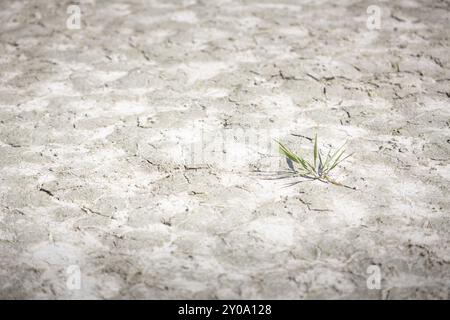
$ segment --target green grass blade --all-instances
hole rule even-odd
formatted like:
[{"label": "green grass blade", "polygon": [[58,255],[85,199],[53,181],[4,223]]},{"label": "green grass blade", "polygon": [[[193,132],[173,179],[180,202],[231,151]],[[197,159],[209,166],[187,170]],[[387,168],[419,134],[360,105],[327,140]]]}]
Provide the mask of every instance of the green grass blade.
[{"label": "green grass blade", "polygon": [[318,176],[322,176],[323,170],[324,168],[322,158],[320,150],[318,154],[319,163],[317,169]]},{"label": "green grass blade", "polygon": [[318,150],[318,144],[317,137],[317,133],[315,134],[314,145],[314,168],[318,167],[317,166]]},{"label": "green grass blade", "polygon": [[328,164],[331,159],[330,157],[331,151],[331,149],[329,149],[326,157],[325,162],[323,165],[323,171],[326,171],[328,167]]},{"label": "green grass blade", "polygon": [[331,152],[331,149],[329,150],[326,161],[324,167],[324,175],[327,171],[328,173],[331,169],[332,164],[334,164],[334,160],[341,150],[342,150],[346,143],[345,143],[340,147],[330,156]]},{"label": "green grass blade", "polygon": [[334,163],[334,160],[336,157],[342,150],[346,144],[348,142],[345,142],[342,146],[337,149],[330,158],[330,163]]},{"label": "green grass blade", "polygon": [[336,160],[332,167],[329,169],[331,170],[335,167],[340,163],[348,158],[353,155],[353,154],[353,153],[346,156],[340,160]]},{"label": "green grass blade", "polygon": [[330,166],[329,167],[325,173],[326,174],[330,171],[336,166],[338,161],[345,151],[346,150],[342,150],[333,161],[330,162]]},{"label": "green grass blade", "polygon": [[317,175],[317,171],[315,167],[313,166],[312,165],[309,161],[305,160],[304,160],[306,165],[311,169],[307,169],[309,172],[315,175]]},{"label": "green grass blade", "polygon": [[353,153],[348,155],[341,159],[342,155],[344,154],[345,150],[343,150],[333,162],[333,163],[330,167],[325,173],[326,174],[332,170],[340,163],[352,155],[353,155]]},{"label": "green grass blade", "polygon": [[299,164],[307,171],[309,171],[305,160],[299,156],[294,153],[281,143],[277,141],[276,142],[278,143],[279,147],[279,152],[284,155],[291,160]]}]

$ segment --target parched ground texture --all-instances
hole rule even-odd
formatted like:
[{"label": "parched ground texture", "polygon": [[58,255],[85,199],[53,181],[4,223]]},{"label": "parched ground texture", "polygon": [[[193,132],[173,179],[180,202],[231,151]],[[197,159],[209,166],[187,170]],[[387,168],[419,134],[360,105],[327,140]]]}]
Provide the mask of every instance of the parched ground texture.
[{"label": "parched ground texture", "polygon": [[[0,297],[5,299],[136,298],[168,299],[179,298],[258,299],[368,298],[373,299],[414,298],[448,299],[450,284],[450,213],[449,209],[450,151],[450,4],[449,0],[345,1],[243,1],[234,0],[202,1],[125,0],[81,1],[81,30],[66,28],[68,1],[5,1],[0,1]],[[348,151],[357,153],[338,168],[333,177],[357,190],[318,182],[302,182],[286,188],[291,179],[267,180],[262,173],[289,168],[276,151],[271,139],[278,138],[296,150],[309,151],[316,131],[325,148],[348,140]],[[366,25],[370,4],[381,8],[381,29],[371,30]],[[368,289],[368,266],[380,267],[381,290]],[[270,143],[244,143],[238,133],[265,138]],[[74,267],[80,269],[81,289],[70,286]],[[193,152],[193,144],[204,145],[200,152]]]}]

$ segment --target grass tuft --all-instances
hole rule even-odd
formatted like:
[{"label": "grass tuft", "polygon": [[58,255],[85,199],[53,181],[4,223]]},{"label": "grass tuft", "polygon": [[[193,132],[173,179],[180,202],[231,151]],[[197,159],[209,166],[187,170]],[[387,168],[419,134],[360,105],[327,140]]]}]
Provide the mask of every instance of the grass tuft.
[{"label": "grass tuft", "polygon": [[345,143],[334,152],[330,149],[325,157],[319,148],[317,135],[316,133],[314,140],[313,160],[312,163],[302,156],[293,152],[279,141],[275,141],[279,144],[279,152],[293,162],[297,164],[298,172],[303,177],[324,182],[328,182],[337,185],[349,187],[335,181],[330,178],[330,172],[346,159],[354,154],[345,155]]}]

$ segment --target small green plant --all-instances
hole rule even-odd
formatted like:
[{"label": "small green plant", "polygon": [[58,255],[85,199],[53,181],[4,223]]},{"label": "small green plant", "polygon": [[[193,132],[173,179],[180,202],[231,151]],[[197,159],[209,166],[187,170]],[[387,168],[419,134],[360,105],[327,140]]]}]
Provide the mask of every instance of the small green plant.
[{"label": "small green plant", "polygon": [[345,155],[345,148],[344,150],[345,143],[334,152],[330,149],[325,157],[324,156],[321,150],[319,150],[318,144],[317,133],[314,139],[313,159],[312,163],[301,156],[293,152],[280,142],[276,141],[279,146],[279,152],[293,162],[297,164],[298,169],[296,171],[303,177],[314,180],[319,180],[323,182],[335,184],[336,185],[349,187],[333,180],[329,176],[330,172],[342,162],[351,156],[352,154]]}]

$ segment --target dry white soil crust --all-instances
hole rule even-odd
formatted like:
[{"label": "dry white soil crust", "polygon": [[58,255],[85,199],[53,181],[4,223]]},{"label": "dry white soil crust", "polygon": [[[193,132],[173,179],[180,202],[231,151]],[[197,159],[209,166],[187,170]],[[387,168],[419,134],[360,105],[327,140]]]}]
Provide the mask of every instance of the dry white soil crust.
[{"label": "dry white soil crust", "polygon": [[[235,0],[203,1],[123,0],[81,1],[81,30],[66,28],[68,1],[0,1],[0,298],[66,299],[75,298],[171,298],[263,299],[362,298],[378,299],[411,298],[448,299],[450,280],[450,206],[449,201],[450,159],[450,4],[449,0],[344,1],[257,1]],[[348,151],[356,153],[336,170],[332,177],[355,190],[312,180],[285,187],[296,179],[266,179],[270,172],[289,168],[278,154],[272,139],[280,139],[296,151],[311,152],[310,138],[317,132],[324,148],[348,141]],[[381,7],[381,29],[371,30],[366,26],[369,5]],[[382,273],[380,290],[367,288],[367,267],[377,265]],[[79,290],[68,284],[72,266],[80,268],[81,286]]]}]

